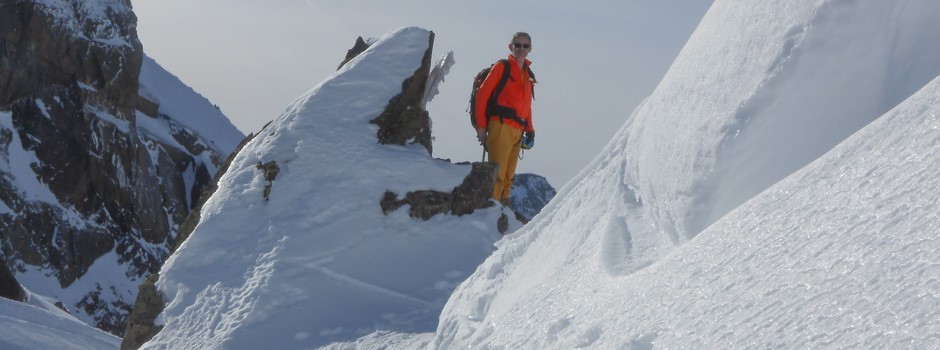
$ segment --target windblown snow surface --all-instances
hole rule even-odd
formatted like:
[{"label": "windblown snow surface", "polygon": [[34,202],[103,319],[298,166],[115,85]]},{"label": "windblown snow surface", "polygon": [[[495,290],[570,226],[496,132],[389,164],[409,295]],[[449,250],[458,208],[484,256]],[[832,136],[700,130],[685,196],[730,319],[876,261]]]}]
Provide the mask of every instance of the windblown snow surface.
[{"label": "windblown snow surface", "polygon": [[434,348],[528,349],[779,348],[939,348],[940,339],[940,137],[940,2],[929,0],[896,1],[792,1],[770,2],[716,1],[653,95],[639,107],[604,152],[526,227],[497,244],[498,250],[455,292],[445,308],[434,338],[377,334],[348,345],[370,348],[387,341]]},{"label": "windblown snow surface", "polygon": [[[384,216],[379,203],[387,189],[403,197],[408,191],[427,190],[451,191],[470,173],[470,165],[457,165],[430,157],[421,145],[402,146],[377,144],[377,127],[368,122],[381,114],[391,98],[401,92],[402,82],[419,68],[428,48],[430,31],[418,28],[405,28],[390,32],[298,100],[240,151],[201,212],[202,220],[188,239],[162,268],[158,285],[168,305],[158,321],[166,327],[142,348],[193,349],[307,349],[337,341],[348,341],[380,329],[404,332],[430,332],[435,329],[440,311],[452,291],[493,251],[493,244],[500,236],[495,225],[503,210],[497,206],[465,216],[437,215],[426,221],[409,218],[407,206]],[[273,161],[280,167],[274,182],[268,183],[256,165]],[[271,184],[269,198],[265,199],[264,188]]]}]

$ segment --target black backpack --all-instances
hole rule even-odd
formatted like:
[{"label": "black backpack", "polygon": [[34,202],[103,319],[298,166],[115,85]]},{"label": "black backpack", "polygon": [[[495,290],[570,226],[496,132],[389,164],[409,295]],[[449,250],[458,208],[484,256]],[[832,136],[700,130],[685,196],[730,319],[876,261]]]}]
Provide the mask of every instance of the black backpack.
[{"label": "black backpack", "polygon": [[[502,119],[509,118],[517,122],[525,128],[528,123],[518,116],[515,110],[511,108],[497,105],[497,98],[510,78],[510,63],[508,59],[503,59],[497,62],[503,64],[503,73],[496,87],[487,102],[486,111],[486,116],[497,115]],[[480,87],[492,68],[496,63],[478,72],[474,79],[471,92],[468,111],[469,111],[471,123],[475,129],[478,127],[474,117],[476,104],[475,104],[477,92]],[[530,67],[526,64],[524,68],[528,71],[533,87],[533,100],[535,95],[534,88],[535,76]]]}]

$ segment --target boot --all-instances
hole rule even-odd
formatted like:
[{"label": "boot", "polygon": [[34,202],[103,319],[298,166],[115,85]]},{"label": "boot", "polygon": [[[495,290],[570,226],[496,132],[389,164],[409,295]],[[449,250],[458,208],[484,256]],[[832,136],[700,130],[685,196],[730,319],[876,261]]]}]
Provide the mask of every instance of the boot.
[{"label": "boot", "polygon": [[505,207],[512,209],[511,207],[511,203],[510,198],[504,198],[500,200],[500,204],[501,204]]}]

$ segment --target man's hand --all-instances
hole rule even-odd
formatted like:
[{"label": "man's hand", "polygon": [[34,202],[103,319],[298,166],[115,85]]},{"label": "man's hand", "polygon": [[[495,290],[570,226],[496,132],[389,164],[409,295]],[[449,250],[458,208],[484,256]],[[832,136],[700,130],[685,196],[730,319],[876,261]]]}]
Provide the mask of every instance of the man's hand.
[{"label": "man's hand", "polygon": [[533,131],[529,132],[525,132],[524,135],[522,142],[522,148],[528,150],[533,148],[535,143],[535,133],[536,132]]},{"label": "man's hand", "polygon": [[477,138],[481,145],[485,148],[486,146],[487,135],[487,131],[486,128],[478,128],[476,129],[477,133]]}]

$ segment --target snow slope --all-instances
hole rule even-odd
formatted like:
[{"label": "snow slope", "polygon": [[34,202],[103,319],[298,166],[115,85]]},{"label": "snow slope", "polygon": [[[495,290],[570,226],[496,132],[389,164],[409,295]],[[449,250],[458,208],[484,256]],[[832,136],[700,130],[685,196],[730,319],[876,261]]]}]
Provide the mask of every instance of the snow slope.
[{"label": "snow slope", "polygon": [[[730,213],[694,239],[651,266],[626,277],[612,272],[619,261],[611,260],[624,237],[610,232],[566,231],[563,235],[552,227],[544,230],[538,240],[530,241],[528,228],[500,243],[499,249],[456,293],[445,309],[433,348],[465,347],[522,349],[575,348],[617,349],[680,348],[937,348],[940,344],[940,243],[939,163],[931,161],[940,155],[940,77],[910,99],[821,158]],[[564,260],[543,278],[544,265]],[[575,244],[574,249],[558,249],[566,243]]]},{"label": "snow slope", "polygon": [[102,331],[94,328],[62,312],[42,309],[35,306],[0,298],[0,348],[7,350],[60,349],[118,349],[121,339]]},{"label": "snow slope", "polygon": [[[940,346],[940,260],[937,227],[939,166],[933,161],[940,150],[940,81],[940,22],[933,20],[940,12],[940,2],[925,0],[885,2],[813,1],[759,2],[716,1],[656,91],[634,113],[606,150],[529,225],[498,244],[498,250],[451,296],[430,348],[844,348],[934,348]],[[373,347],[397,336],[393,335],[362,347]]]},{"label": "snow slope", "polygon": [[[213,143],[213,147],[223,154],[230,154],[245,137],[220,110],[204,97],[185,84],[172,74],[164,69],[150,57],[145,55],[141,69],[139,94],[160,105],[159,112],[170,116],[176,121],[189,128]],[[149,120],[145,118],[138,118],[138,123]],[[171,137],[167,142],[174,142]]]},{"label": "snow slope", "polygon": [[[166,327],[142,348],[203,349],[309,348],[335,341],[351,340],[380,328],[404,332],[427,332],[435,329],[439,313],[451,291],[492,252],[493,243],[500,238],[495,224],[502,211],[494,207],[461,217],[438,215],[425,222],[408,217],[406,207],[384,216],[378,203],[387,189],[401,195],[409,191],[430,189],[450,192],[470,172],[470,165],[456,165],[430,158],[423,146],[384,146],[376,143],[376,126],[369,124],[401,90],[401,83],[416,71],[428,46],[429,31],[418,28],[405,28],[388,33],[363,53],[290,105],[286,111],[240,151],[202,211],[202,220],[189,238],[164,266],[157,286],[168,305],[159,320]],[[267,183],[256,164],[275,161],[280,168],[266,201],[263,194]]]},{"label": "snow slope", "polygon": [[653,95],[637,111],[637,115],[626,132],[624,164],[628,178],[644,202],[657,204],[648,210],[653,222],[678,242],[691,237],[747,199],[805,165],[912,94],[940,72],[940,32],[934,19],[940,11],[940,2],[918,0],[884,2],[792,1],[743,5],[733,1],[716,1]]}]

